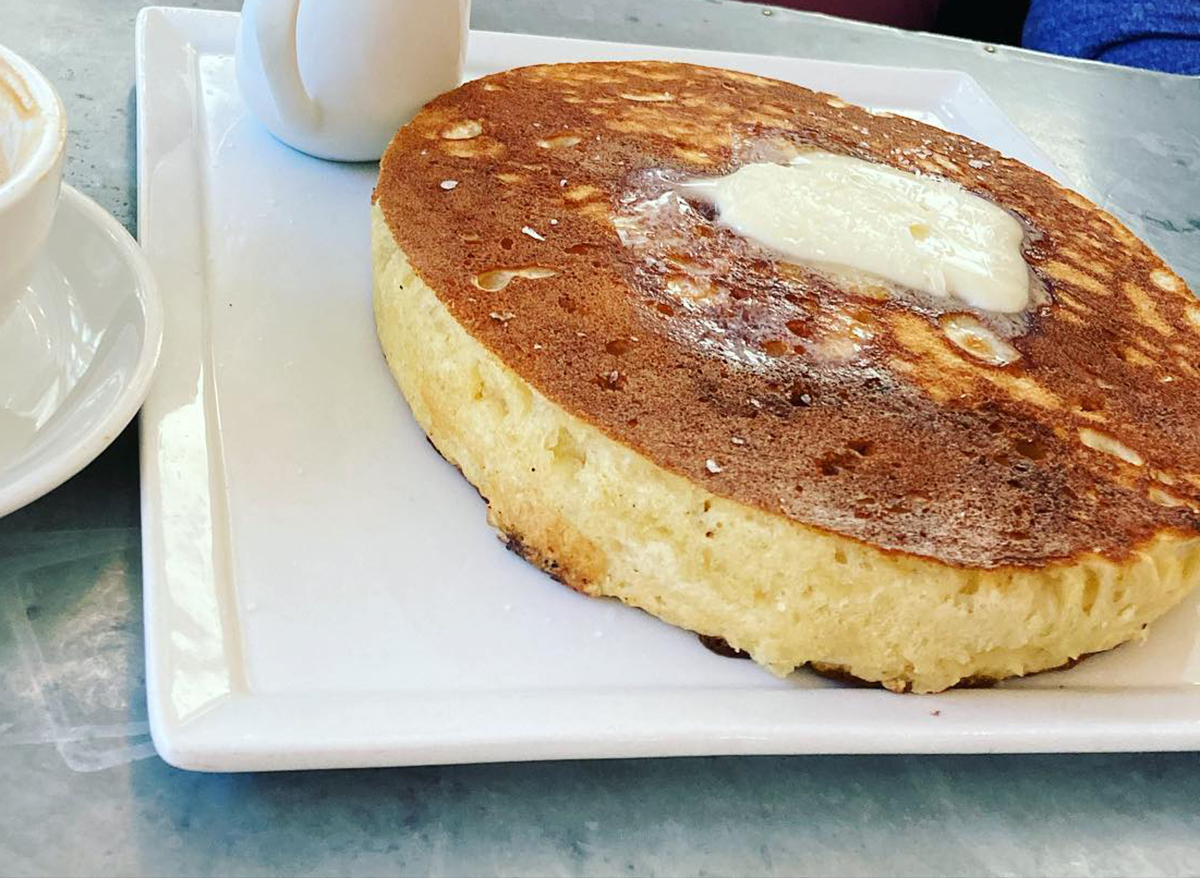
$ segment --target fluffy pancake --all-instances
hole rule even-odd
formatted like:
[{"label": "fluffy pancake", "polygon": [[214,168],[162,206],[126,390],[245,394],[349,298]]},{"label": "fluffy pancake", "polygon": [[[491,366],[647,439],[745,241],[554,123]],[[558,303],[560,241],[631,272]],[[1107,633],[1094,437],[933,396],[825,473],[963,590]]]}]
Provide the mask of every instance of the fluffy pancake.
[{"label": "fluffy pancake", "polygon": [[[375,213],[376,310],[384,352],[416,416],[436,445],[488,498],[492,520],[533,560],[581,591],[618,597],[684,627],[723,639],[781,674],[808,662],[901,689],[938,690],[966,678],[995,678],[1053,667],[1128,639],[1179,599],[1194,581],[1200,496],[1200,445],[1195,436],[1200,314],[1183,282],[1115,219],[1046,177],[973,141],[899,117],[876,114],[789,84],[688,65],[646,62],[531,67],[484,78],[436,99],[397,135],[382,163]],[[949,179],[1011,211],[1027,229],[1024,252],[1040,294],[1035,308],[997,329],[1020,355],[1011,365],[995,366],[951,342],[944,321],[967,309],[787,264],[738,238],[696,205],[685,205],[630,235],[640,210],[681,178],[724,173],[762,156],[812,147]]]}]

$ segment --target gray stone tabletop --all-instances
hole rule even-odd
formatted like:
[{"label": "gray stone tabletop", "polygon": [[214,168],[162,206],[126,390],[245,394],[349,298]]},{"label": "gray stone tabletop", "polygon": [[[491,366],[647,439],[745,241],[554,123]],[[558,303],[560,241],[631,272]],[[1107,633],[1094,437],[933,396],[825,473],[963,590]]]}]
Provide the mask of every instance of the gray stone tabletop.
[{"label": "gray stone tabletop", "polygon": [[[130,428],[92,466],[48,497],[0,521],[0,875],[532,874],[537,875],[1200,875],[1200,754],[1063,756],[731,758],[579,762],[225,776],[184,773],[161,763],[149,742],[143,688],[136,431]],[[1125,220],[1200,289],[1200,80],[1138,72],[715,0],[476,0],[475,27],[964,70],[974,76],[1004,110],[1087,194]],[[133,112],[133,20],[141,0],[0,0],[0,41],[33,60],[59,85],[72,123],[67,178],[134,230],[136,206]],[[207,0],[189,5],[235,10],[236,0]]]}]

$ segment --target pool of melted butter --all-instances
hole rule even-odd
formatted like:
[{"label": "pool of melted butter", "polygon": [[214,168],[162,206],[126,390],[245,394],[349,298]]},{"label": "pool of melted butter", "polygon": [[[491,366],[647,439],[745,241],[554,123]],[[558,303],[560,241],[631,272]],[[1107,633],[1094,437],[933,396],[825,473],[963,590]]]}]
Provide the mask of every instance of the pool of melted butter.
[{"label": "pool of melted butter", "polygon": [[1039,308],[1049,303],[1045,290],[1023,258],[1032,232],[1010,212],[950,181],[817,150],[794,149],[783,155],[777,150],[746,155],[746,162],[723,176],[698,178],[659,168],[631,174],[612,220],[629,257],[628,268],[647,305],[669,320],[675,334],[697,347],[742,365],[769,367],[774,359],[793,354],[836,364],[867,358],[880,332],[880,311],[900,307],[929,319],[957,349],[977,362],[996,367],[1012,365],[1022,356],[1012,341],[1027,332]]}]

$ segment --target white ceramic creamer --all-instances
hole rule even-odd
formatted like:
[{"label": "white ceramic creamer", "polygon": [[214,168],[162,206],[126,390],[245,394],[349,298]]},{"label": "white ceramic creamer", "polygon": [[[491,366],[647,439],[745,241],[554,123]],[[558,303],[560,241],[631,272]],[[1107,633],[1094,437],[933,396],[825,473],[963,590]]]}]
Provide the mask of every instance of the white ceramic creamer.
[{"label": "white ceramic creamer", "polygon": [[237,80],[246,105],[276,138],[301,151],[322,158],[343,161],[378,160],[395,132],[428,100],[459,85],[466,48],[470,0],[245,0],[236,47]]}]

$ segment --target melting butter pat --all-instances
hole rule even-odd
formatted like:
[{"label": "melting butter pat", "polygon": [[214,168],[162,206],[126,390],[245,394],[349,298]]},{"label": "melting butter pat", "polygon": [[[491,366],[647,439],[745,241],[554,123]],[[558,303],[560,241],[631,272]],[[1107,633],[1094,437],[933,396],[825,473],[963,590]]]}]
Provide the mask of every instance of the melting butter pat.
[{"label": "melting butter pat", "polygon": [[1023,311],[1029,303],[1029,275],[1021,250],[1024,229],[1012,215],[954,183],[832,153],[814,151],[801,154],[788,164],[751,163],[724,177],[693,181],[684,186],[712,201],[721,222],[739,234],[796,261],[831,268],[843,267],[872,274],[903,286],[937,296],[954,297],[974,307],[993,312],[1013,313]]}]

